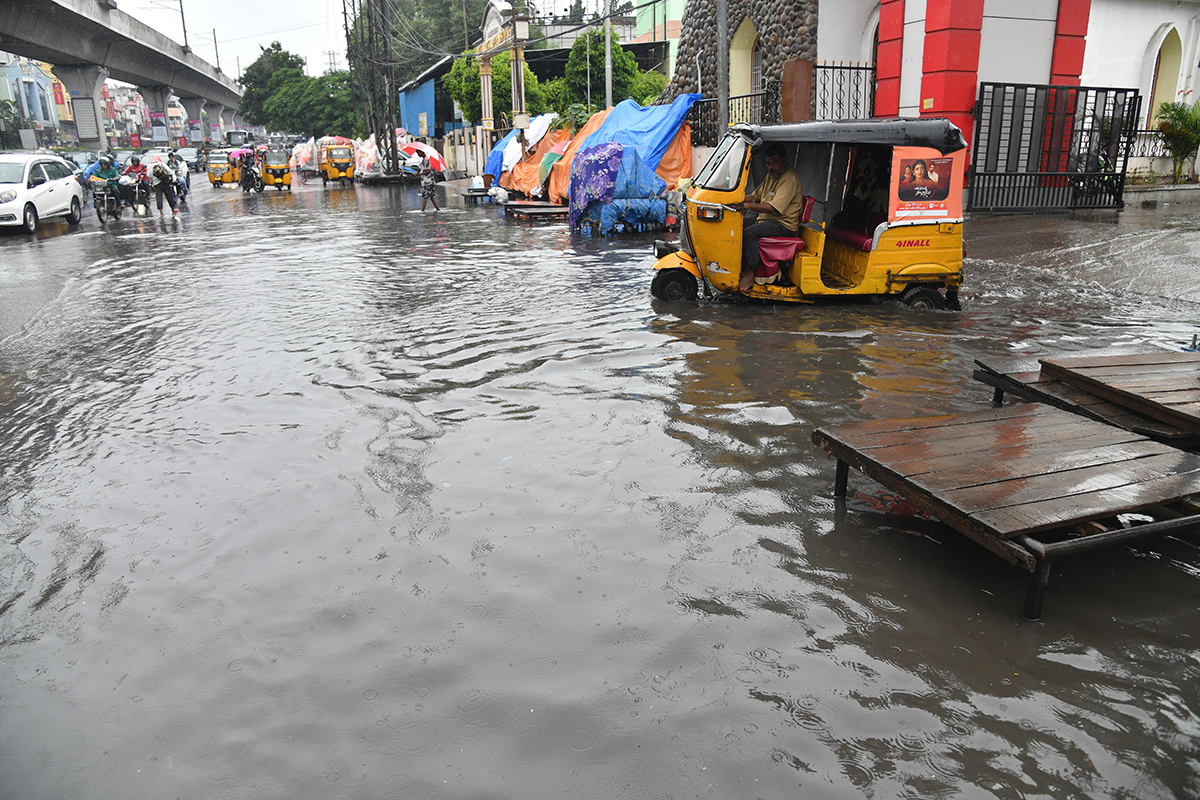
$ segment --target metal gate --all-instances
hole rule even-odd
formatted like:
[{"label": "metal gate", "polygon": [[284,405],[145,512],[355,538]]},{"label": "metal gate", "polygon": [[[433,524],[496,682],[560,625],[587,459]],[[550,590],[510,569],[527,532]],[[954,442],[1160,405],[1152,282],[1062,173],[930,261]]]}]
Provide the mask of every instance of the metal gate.
[{"label": "metal gate", "polygon": [[1116,208],[1122,207],[1128,151],[1136,132],[1141,99],[1136,89],[982,83],[975,111],[974,151],[970,171],[968,206],[973,210],[1002,210]]}]

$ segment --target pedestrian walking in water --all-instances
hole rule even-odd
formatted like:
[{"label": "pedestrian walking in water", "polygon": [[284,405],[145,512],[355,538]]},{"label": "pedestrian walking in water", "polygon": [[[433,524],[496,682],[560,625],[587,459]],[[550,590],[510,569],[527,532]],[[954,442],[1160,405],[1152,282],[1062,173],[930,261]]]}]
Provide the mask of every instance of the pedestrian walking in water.
[{"label": "pedestrian walking in water", "polygon": [[422,157],[420,176],[420,183],[421,187],[420,192],[422,200],[422,212],[426,210],[427,201],[432,201],[435,210],[441,210],[436,200],[435,179],[435,174],[428,155]]},{"label": "pedestrian walking in water", "polygon": [[174,184],[176,176],[164,164],[155,164],[151,173],[151,178],[156,198],[157,207],[161,217],[163,213],[163,201],[165,197],[172,211],[173,216],[179,213]]}]

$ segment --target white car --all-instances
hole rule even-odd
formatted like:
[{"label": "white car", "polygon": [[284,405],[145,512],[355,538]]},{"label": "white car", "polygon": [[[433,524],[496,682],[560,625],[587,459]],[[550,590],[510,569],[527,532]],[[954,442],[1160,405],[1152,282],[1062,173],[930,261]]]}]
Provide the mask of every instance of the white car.
[{"label": "white car", "polygon": [[44,153],[0,153],[0,226],[21,226],[26,233],[34,234],[39,219],[61,216],[72,226],[81,221],[84,196],[83,188],[74,175],[75,168],[56,156]]}]

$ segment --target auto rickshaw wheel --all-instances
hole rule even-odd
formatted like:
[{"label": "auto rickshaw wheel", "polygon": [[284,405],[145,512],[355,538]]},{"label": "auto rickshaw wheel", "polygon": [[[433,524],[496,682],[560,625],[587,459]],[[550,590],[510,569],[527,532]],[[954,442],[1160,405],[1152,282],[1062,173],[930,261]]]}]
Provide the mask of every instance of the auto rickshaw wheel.
[{"label": "auto rickshaw wheel", "polygon": [[900,302],[912,308],[919,308],[940,310],[945,308],[947,302],[936,288],[925,285],[910,285],[900,296]]},{"label": "auto rickshaw wheel", "polygon": [[651,291],[653,297],[666,302],[693,301],[697,299],[698,289],[697,282],[694,276],[686,270],[681,268],[672,268],[658,271],[652,282]]}]

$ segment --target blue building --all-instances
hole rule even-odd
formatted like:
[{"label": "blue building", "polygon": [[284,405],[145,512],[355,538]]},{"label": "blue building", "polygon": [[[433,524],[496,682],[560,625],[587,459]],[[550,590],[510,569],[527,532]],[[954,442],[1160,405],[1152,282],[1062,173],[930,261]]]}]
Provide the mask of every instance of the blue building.
[{"label": "blue building", "polygon": [[3,76],[3,84],[0,88],[0,99],[12,101],[23,115],[30,120],[38,138],[43,142],[57,139],[58,118],[53,88],[54,80],[36,64],[25,58],[1,53],[3,60],[3,66],[0,71]]},{"label": "blue building", "polygon": [[462,118],[456,115],[456,107],[442,86],[442,80],[449,72],[453,64],[453,56],[446,56],[417,77],[399,89],[399,102],[400,124],[410,135],[416,137],[443,138],[448,131],[463,127]]}]

